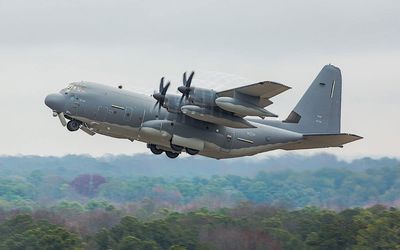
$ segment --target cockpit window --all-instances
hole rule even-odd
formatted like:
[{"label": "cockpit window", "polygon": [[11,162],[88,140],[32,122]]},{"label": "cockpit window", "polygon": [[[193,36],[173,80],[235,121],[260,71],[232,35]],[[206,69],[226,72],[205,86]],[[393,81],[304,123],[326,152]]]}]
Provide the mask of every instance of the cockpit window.
[{"label": "cockpit window", "polygon": [[80,84],[72,83],[68,85],[66,89],[69,91],[73,90],[71,91],[83,92],[85,88],[86,87]]},{"label": "cockpit window", "polygon": [[61,90],[60,93],[67,95],[70,93],[85,92],[86,86],[80,83],[70,83],[67,87]]}]

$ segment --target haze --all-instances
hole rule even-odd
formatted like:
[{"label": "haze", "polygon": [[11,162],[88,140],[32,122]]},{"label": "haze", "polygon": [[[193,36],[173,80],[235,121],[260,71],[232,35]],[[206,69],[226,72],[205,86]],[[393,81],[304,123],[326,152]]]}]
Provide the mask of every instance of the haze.
[{"label": "haze", "polygon": [[177,87],[181,82],[181,74],[185,71],[196,70],[194,85],[222,89],[263,80],[272,80],[291,86],[291,90],[273,99],[275,103],[268,108],[285,118],[324,64],[331,63],[342,68],[343,80],[342,131],[361,135],[366,139],[347,145],[342,149],[315,150],[310,152],[331,152],[341,157],[352,158],[366,156],[389,156],[400,157],[398,149],[400,137],[399,129],[400,85],[398,70],[400,54],[400,1],[293,1],[132,1],[78,0],[60,1],[0,1],[0,93],[2,108],[0,154],[9,155],[21,154],[62,155],[71,153],[96,155],[147,152],[146,144],[114,139],[98,135],[90,137],[83,133],[70,133],[64,130],[43,101],[46,94],[58,91],[70,82],[84,80],[116,85],[122,84],[126,89],[150,94],[157,88],[160,77],[165,75]]}]

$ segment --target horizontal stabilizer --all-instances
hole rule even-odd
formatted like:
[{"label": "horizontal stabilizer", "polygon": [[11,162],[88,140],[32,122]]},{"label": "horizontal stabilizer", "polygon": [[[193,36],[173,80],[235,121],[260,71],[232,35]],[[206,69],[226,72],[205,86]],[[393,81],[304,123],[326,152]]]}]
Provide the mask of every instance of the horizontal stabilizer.
[{"label": "horizontal stabilizer", "polygon": [[310,134],[308,135],[304,135],[302,140],[285,145],[280,149],[288,150],[307,149],[318,148],[337,147],[341,147],[345,144],[361,139],[363,138],[359,136],[351,134]]}]

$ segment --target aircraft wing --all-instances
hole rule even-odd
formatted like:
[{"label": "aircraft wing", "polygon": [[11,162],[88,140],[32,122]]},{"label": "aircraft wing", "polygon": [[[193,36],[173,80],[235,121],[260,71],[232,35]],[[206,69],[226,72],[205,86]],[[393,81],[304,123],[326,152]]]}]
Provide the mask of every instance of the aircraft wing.
[{"label": "aircraft wing", "polygon": [[318,148],[337,147],[341,147],[345,144],[361,139],[362,137],[352,134],[310,134],[308,135],[304,135],[302,140],[291,143],[279,148],[281,149],[288,150],[307,149]]},{"label": "aircraft wing", "polygon": [[273,103],[273,102],[269,100],[271,98],[291,88],[282,84],[270,81],[264,81],[248,85],[223,91],[216,93],[220,97],[234,97],[235,92],[258,99],[257,106],[261,107],[265,107]]}]

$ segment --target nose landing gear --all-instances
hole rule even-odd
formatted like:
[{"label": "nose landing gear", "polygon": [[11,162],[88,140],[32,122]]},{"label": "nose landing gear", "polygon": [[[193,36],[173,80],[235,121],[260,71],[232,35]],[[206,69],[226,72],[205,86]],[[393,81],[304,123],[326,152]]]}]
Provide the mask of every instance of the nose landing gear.
[{"label": "nose landing gear", "polygon": [[70,120],[67,124],[67,129],[72,132],[75,131],[77,131],[80,127],[81,126],[81,122],[80,122],[76,120]]}]

